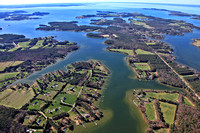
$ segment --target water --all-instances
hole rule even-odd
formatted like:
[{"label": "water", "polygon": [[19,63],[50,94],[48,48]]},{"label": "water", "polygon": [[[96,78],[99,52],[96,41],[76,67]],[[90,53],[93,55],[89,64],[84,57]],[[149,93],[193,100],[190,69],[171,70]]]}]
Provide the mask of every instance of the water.
[{"label": "water", "polygon": [[[51,36],[58,36],[55,38],[61,41],[65,40],[77,42],[81,48],[77,51],[69,54],[66,58],[57,62],[57,63],[31,75],[28,78],[17,81],[17,83],[23,82],[32,83],[44,74],[50,72],[61,69],[65,69],[65,66],[76,61],[85,61],[91,59],[96,59],[102,61],[111,71],[112,75],[104,92],[103,103],[99,104],[102,109],[106,109],[112,111],[113,117],[107,122],[101,126],[94,126],[92,131],[88,131],[86,132],[105,133],[118,133],[125,132],[127,133],[132,132],[137,133],[144,132],[145,123],[136,109],[131,112],[129,106],[124,102],[125,92],[131,89],[143,88],[158,89],[164,89],[171,90],[176,88],[167,87],[157,83],[156,81],[141,81],[130,78],[130,76],[134,76],[134,73],[132,72],[124,61],[125,55],[106,51],[106,46],[102,43],[106,40],[104,39],[87,38],[85,32],[53,31],[36,31],[35,28],[37,28],[39,24],[46,24],[51,21],[70,21],[74,20],[79,21],[79,24],[89,24],[91,19],[75,19],[76,16],[87,14],[94,14],[98,10],[105,10],[121,12],[137,12],[164,18],[177,19],[181,19],[194,24],[200,27],[200,21],[192,20],[186,17],[167,16],[169,13],[157,11],[148,11],[140,9],[142,8],[156,8],[174,10],[183,11],[189,13],[198,13],[200,7],[196,6],[192,7],[188,6],[170,5],[160,5],[133,3],[101,3],[97,4],[90,4],[82,6],[58,7],[40,7],[28,8],[24,7],[19,9],[30,12],[41,11],[50,12],[50,15],[42,17],[42,19],[38,20],[12,21],[6,21],[0,20],[0,25],[3,29],[0,34],[7,33],[25,34],[24,35],[29,38]],[[200,71],[200,61],[198,60],[200,56],[200,50],[190,44],[193,38],[197,38],[200,37],[200,31],[196,30],[192,33],[188,33],[183,36],[168,36],[163,40],[170,44],[175,50],[174,54],[177,58],[178,62],[188,65]],[[12,11],[18,9],[19,8],[0,8],[0,11]]]}]

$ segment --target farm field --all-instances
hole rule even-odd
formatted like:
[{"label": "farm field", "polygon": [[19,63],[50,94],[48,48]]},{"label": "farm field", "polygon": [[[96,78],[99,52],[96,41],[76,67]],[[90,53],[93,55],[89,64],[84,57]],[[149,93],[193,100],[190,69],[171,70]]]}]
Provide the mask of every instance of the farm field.
[{"label": "farm field", "polygon": [[11,73],[4,73],[0,74],[0,81],[10,78],[14,77],[18,74],[20,73],[18,72],[13,72]]},{"label": "farm field", "polygon": [[9,61],[5,62],[0,62],[0,71],[2,71],[7,67],[12,66],[16,66],[24,62],[22,61]]},{"label": "farm field", "polygon": [[187,99],[189,98],[184,97],[183,100],[186,105],[190,106],[194,106],[194,104],[189,100]]},{"label": "farm field", "polygon": [[140,49],[136,49],[138,50],[135,50],[136,54],[141,55],[154,55],[154,53]]},{"label": "farm field", "polygon": [[6,90],[0,93],[1,97],[0,95],[0,105],[3,105],[8,107],[12,107],[17,109],[21,108],[24,104],[26,104],[32,97],[33,99],[34,93],[32,89],[27,90],[25,89],[21,90],[17,90],[15,91],[10,89],[6,89]]},{"label": "farm field", "polygon": [[125,53],[125,54],[133,56],[133,50],[123,49],[110,49],[110,51],[118,52]]},{"label": "farm field", "polygon": [[149,120],[153,121],[156,120],[155,114],[155,110],[153,106],[153,102],[146,104],[146,112],[145,112]]},{"label": "farm field", "polygon": [[176,109],[177,108],[176,105],[171,104],[162,102],[160,102],[160,106],[162,113],[163,111],[163,116],[166,122],[166,123],[171,124],[175,123],[174,122],[175,115]]},{"label": "farm field", "polygon": [[166,93],[158,93],[150,92],[146,92],[148,96],[148,97],[152,97],[158,99],[163,99],[171,101],[177,101],[179,96],[177,93],[172,94]]},{"label": "farm field", "polygon": [[151,70],[150,65],[149,67],[148,63],[134,63],[134,64],[136,68],[137,69],[142,71],[147,70]]}]

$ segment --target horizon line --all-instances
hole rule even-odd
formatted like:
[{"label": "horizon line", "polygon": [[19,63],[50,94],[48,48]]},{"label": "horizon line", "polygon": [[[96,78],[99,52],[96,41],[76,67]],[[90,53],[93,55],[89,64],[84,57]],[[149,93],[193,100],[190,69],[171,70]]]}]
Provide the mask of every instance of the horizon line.
[{"label": "horizon line", "polygon": [[1,4],[0,6],[18,6],[23,5],[21,6],[26,5],[44,5],[48,4],[46,5],[50,4],[48,5],[59,4],[83,4],[98,3],[131,3],[146,4],[153,4],[168,5],[177,5],[192,6],[200,6],[200,4],[194,5],[195,4],[190,4],[182,3],[184,4],[180,3],[163,3],[149,2],[72,2],[64,3],[60,2],[62,3],[31,3],[27,4],[29,3],[23,4]]}]

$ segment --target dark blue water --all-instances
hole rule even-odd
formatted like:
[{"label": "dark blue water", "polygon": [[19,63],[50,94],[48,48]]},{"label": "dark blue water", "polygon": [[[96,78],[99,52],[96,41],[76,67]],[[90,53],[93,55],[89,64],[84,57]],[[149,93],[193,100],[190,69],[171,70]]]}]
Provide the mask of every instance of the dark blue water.
[{"label": "dark blue water", "polygon": [[[65,66],[76,61],[80,61],[92,59],[97,59],[105,63],[112,73],[112,75],[104,92],[103,103],[100,104],[101,108],[112,111],[113,117],[106,123],[98,128],[96,126],[94,133],[118,133],[125,132],[127,133],[132,132],[137,133],[144,132],[145,123],[140,114],[129,111],[129,107],[124,102],[125,93],[127,90],[140,88],[161,89],[165,89],[169,90],[176,89],[159,84],[155,81],[141,81],[128,78],[134,74],[128,67],[124,60],[125,55],[117,53],[107,52],[106,47],[103,43],[106,39],[101,39],[87,38],[85,32],[53,31],[36,31],[35,28],[37,28],[39,24],[46,24],[51,21],[70,21],[74,20],[79,21],[79,24],[89,24],[91,19],[75,19],[76,16],[87,14],[95,14],[97,10],[105,10],[121,12],[137,12],[164,18],[177,19],[181,19],[194,24],[200,27],[200,21],[194,20],[184,17],[169,16],[166,12],[141,10],[141,8],[156,8],[174,10],[183,11],[189,13],[199,13],[200,7],[192,6],[194,7],[187,6],[150,4],[130,3],[100,3],[98,4],[90,4],[82,6],[56,7],[24,7],[19,9],[31,12],[40,11],[50,12],[50,15],[42,17],[42,19],[38,20],[12,21],[8,21],[0,20],[0,25],[3,29],[0,34],[7,33],[25,34],[24,35],[29,38],[51,36],[57,36],[56,39],[63,41],[65,40],[77,42],[81,48],[77,51],[70,54],[64,59],[57,62],[57,63],[31,75],[26,79],[19,80],[18,83],[22,82],[31,83],[46,73],[61,69],[65,69]],[[198,60],[200,56],[200,50],[190,44],[193,38],[197,38],[200,37],[200,31],[196,30],[192,33],[188,33],[183,36],[168,36],[163,40],[170,44],[175,50],[174,54],[177,58],[177,61],[192,67],[200,71],[200,61]],[[0,8],[0,11],[12,11],[20,8],[17,8]]]}]

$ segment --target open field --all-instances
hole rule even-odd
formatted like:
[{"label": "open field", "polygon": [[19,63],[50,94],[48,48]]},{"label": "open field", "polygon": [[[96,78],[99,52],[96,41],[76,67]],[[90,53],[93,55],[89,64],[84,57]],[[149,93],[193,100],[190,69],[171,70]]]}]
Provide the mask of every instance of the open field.
[{"label": "open field", "polygon": [[146,43],[146,45],[155,45],[154,41],[153,43]]},{"label": "open field", "polygon": [[137,21],[133,20],[131,20],[132,23],[136,25],[140,25],[146,28],[150,29],[154,28],[148,25],[144,22]]},{"label": "open field", "polygon": [[6,90],[0,93],[0,105],[3,105],[8,107],[12,107],[17,109],[21,108],[24,104],[26,104],[32,97],[33,99],[34,93],[32,89],[26,90],[27,89],[21,90],[17,90],[15,91],[10,89],[6,89]]},{"label": "open field", "polygon": [[138,50],[135,50],[136,54],[147,55],[154,55],[154,53],[140,49],[136,49]]},{"label": "open field", "polygon": [[150,92],[146,92],[148,96],[148,97],[152,97],[158,99],[163,99],[171,101],[177,101],[179,96],[177,93],[172,94],[168,93],[158,93]]},{"label": "open field", "polygon": [[177,108],[176,105],[171,104],[162,102],[160,102],[160,106],[162,113],[163,111],[163,116],[166,122],[166,123],[171,124],[175,123],[174,122],[175,115],[176,109]]},{"label": "open field", "polygon": [[40,110],[40,108],[46,103],[44,101],[40,100],[34,100],[29,104],[28,108],[29,110],[33,109],[36,110]]},{"label": "open field", "polygon": [[133,55],[133,51],[132,50],[124,49],[110,49],[110,51],[112,51],[116,52],[114,51],[124,53],[130,55],[134,56]]},{"label": "open field", "polygon": [[23,48],[28,48],[29,46],[30,41],[26,41],[28,42],[19,42],[18,45]]},{"label": "open field", "polygon": [[135,67],[139,70],[143,70],[141,71],[147,70],[151,70],[150,65],[149,67],[148,63],[134,63]]},{"label": "open field", "polygon": [[37,44],[30,48],[31,49],[37,49],[44,46],[41,44],[45,41],[44,40],[40,40],[36,43]]},{"label": "open field", "polygon": [[12,66],[16,66],[24,62],[22,61],[9,61],[5,62],[0,62],[0,71],[2,71],[7,67]]},{"label": "open field", "polygon": [[194,105],[188,98],[184,97],[184,99],[183,99],[185,104],[190,106],[194,106]]},{"label": "open field", "polygon": [[10,78],[14,77],[18,74],[20,73],[18,72],[13,72],[11,73],[4,73],[0,74],[0,81]]},{"label": "open field", "polygon": [[149,120],[153,121],[156,120],[155,114],[155,110],[153,106],[153,102],[146,104],[146,112],[145,112]]},{"label": "open field", "polygon": [[169,129],[167,129],[161,128],[163,129],[155,130],[153,131],[156,133],[169,133]]}]

